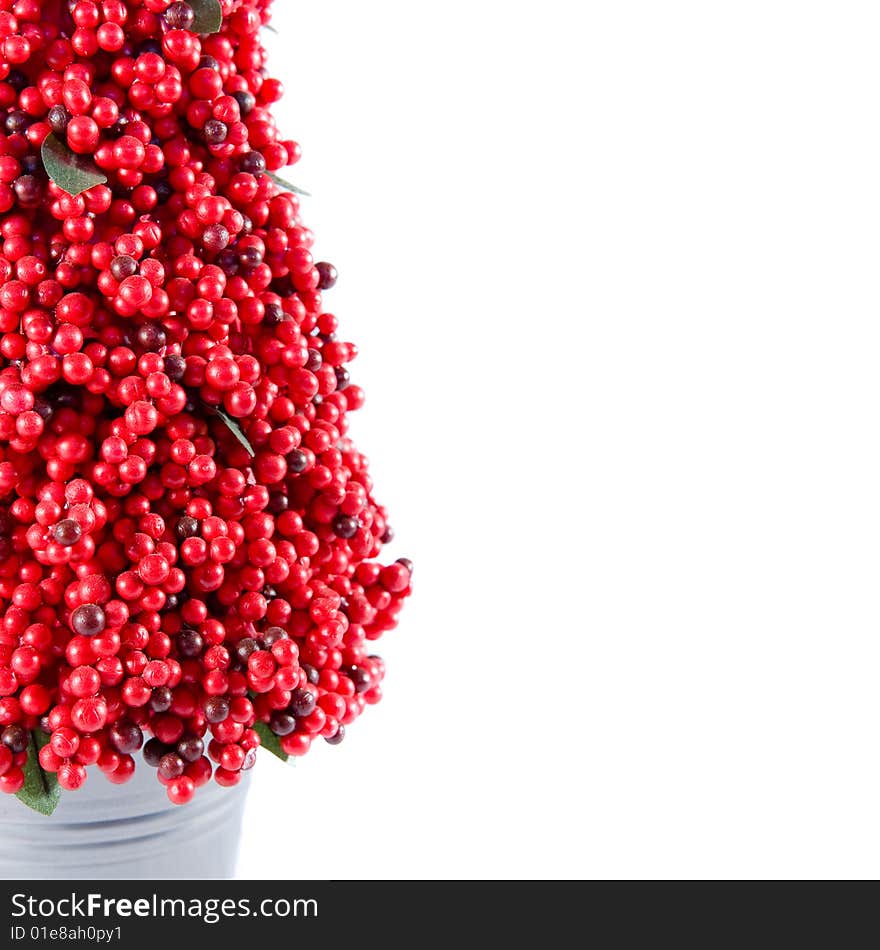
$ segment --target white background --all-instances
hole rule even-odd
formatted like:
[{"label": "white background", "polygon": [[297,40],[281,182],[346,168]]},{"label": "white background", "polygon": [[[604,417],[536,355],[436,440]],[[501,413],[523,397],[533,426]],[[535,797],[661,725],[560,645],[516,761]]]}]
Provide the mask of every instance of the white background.
[{"label": "white background", "polygon": [[880,875],[878,595],[880,524],[878,257],[880,250],[880,7],[871,2],[515,2],[287,2],[277,3],[272,67],[288,88],[279,119],[306,154],[289,176],[313,192],[304,213],[318,235],[317,256],[337,264],[342,278],[327,301],[362,352],[352,370],[369,395],[355,426],[398,534],[390,555],[414,558],[416,591],[399,628],[381,643],[388,665],[385,700],[359,721],[337,749],[322,744],[293,770],[269,758],[256,769],[240,872],[245,877],[819,877]]}]

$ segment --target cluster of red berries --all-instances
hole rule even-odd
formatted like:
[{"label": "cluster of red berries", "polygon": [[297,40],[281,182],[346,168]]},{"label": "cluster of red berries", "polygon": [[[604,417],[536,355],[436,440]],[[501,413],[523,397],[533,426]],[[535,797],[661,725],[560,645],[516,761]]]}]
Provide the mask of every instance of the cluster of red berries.
[{"label": "cluster of red berries", "polygon": [[[193,33],[194,9],[178,0],[0,0],[0,791],[19,792],[34,734],[41,764],[67,790],[80,788],[94,764],[114,783],[129,779],[139,750],[177,804],[213,777],[220,785],[236,785],[270,730],[288,755],[303,755],[318,736],[335,745],[364,707],[379,701],[384,668],[369,644],[393,626],[410,587],[411,565],[404,558],[383,567],[374,560],[392,535],[362,456],[347,437],[349,413],[364,403],[346,368],[357,348],[337,338],[337,320],[321,299],[336,281],[335,268],[312,258],[313,234],[300,222],[299,201],[268,174],[299,160],[298,144],[280,137],[270,110],[283,89],[265,74],[261,34],[272,0],[221,0],[222,27],[209,36]],[[71,196],[47,175],[40,148],[50,133],[106,176],[106,182]]]}]

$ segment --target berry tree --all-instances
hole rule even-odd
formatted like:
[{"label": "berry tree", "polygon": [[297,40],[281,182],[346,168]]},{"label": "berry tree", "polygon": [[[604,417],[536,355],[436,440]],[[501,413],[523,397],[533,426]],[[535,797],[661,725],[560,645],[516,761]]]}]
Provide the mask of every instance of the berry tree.
[{"label": "berry tree", "polygon": [[79,789],[93,766],[117,784],[130,779],[138,758],[153,768],[172,802],[185,803],[210,779],[230,787],[252,766],[261,743],[282,757],[303,755],[318,737],[337,745],[364,707],[380,700],[384,666],[370,644],[394,625],[410,588],[411,564],[404,558],[383,567],[375,560],[391,535],[384,508],[376,502],[365,459],[347,437],[350,415],[365,398],[346,368],[357,352],[323,302],[338,277],[333,266],[312,258],[313,233],[301,222],[299,192],[275,174],[299,160],[299,145],[282,137],[270,110],[283,88],[266,74],[261,32],[269,21],[269,0],[0,0],[0,522],[0,789],[49,814],[63,790]]}]

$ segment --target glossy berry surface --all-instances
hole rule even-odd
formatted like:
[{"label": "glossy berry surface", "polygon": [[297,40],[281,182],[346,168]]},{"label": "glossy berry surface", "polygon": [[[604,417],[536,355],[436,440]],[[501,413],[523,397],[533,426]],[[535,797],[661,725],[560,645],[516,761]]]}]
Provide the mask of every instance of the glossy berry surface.
[{"label": "glossy berry surface", "polygon": [[[271,0],[222,0],[220,32],[198,35],[192,6],[176,0],[0,0],[0,521],[0,791],[21,790],[31,734],[38,739],[40,768],[54,772],[66,794],[81,788],[94,768],[121,785],[138,768],[151,767],[173,803],[186,804],[210,778],[229,788],[254,764],[256,749],[271,732],[286,755],[304,756],[319,738],[337,746],[366,707],[379,701],[385,669],[372,644],[394,626],[412,586],[410,561],[377,561],[393,535],[363,456],[349,438],[350,414],[363,406],[364,394],[349,370],[358,348],[346,340],[324,298],[340,278],[334,265],[314,257],[314,235],[302,221],[300,200],[270,175],[298,162],[300,146],[282,135],[271,110],[284,91],[267,73],[261,30],[269,21]],[[51,133],[68,155],[107,178],[73,196],[47,175],[40,148]]]}]

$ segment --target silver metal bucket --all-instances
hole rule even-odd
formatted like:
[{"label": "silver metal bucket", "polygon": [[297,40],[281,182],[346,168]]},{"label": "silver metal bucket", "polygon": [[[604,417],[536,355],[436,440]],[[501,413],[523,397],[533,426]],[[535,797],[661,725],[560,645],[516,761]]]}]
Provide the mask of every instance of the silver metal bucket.
[{"label": "silver metal bucket", "polygon": [[54,814],[47,818],[30,810],[12,796],[0,794],[0,879],[218,879],[234,877],[243,813],[250,775],[246,773],[236,788],[222,788],[212,781],[198,790],[192,802],[183,806],[171,805],[153,769],[140,762],[134,776],[126,785],[111,785],[97,769],[90,769],[87,782],[78,792],[64,792]]}]

